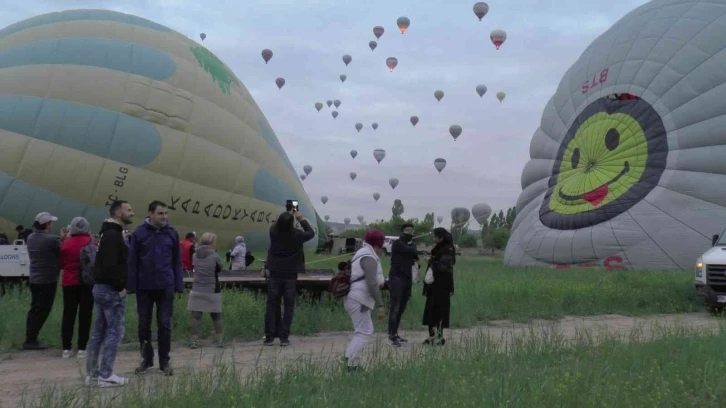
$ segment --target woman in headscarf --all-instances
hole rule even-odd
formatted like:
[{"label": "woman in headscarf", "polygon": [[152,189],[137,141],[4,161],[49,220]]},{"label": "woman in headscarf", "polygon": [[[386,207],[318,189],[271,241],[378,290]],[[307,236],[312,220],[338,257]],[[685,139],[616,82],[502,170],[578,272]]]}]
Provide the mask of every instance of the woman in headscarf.
[{"label": "woman in headscarf", "polygon": [[443,329],[449,327],[450,305],[450,299],[454,292],[454,279],[453,275],[456,258],[452,235],[444,228],[439,227],[433,230],[433,238],[435,245],[432,250],[428,265],[432,272],[434,280],[431,284],[424,283],[423,292],[426,300],[422,324],[428,326],[429,338],[423,342],[428,345],[444,345]]},{"label": "woman in headscarf", "polygon": [[223,335],[221,314],[222,310],[221,287],[219,280],[219,273],[223,270],[220,258],[216,251],[217,235],[207,231],[201,237],[199,247],[192,257],[192,262],[194,270],[194,280],[188,303],[188,310],[192,312],[192,332],[190,348],[198,348],[199,328],[203,313],[210,313],[215,329],[215,341],[218,347],[222,347]]},{"label": "woman in headscarf", "polygon": [[360,368],[360,356],[365,346],[372,337],[374,332],[374,328],[371,316],[371,310],[377,309],[378,320],[383,320],[385,313],[381,289],[384,283],[384,277],[379,256],[384,245],[385,235],[380,230],[370,229],[365,233],[363,246],[356,252],[351,261],[350,291],[344,300],[344,306],[351,318],[355,334],[345,350],[345,357],[349,370],[356,370]]}]

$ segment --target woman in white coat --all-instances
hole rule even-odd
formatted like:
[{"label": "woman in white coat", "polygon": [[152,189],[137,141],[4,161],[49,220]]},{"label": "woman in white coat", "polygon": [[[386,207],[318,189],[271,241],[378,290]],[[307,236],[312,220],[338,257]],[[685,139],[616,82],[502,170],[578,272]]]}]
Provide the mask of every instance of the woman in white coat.
[{"label": "woman in white coat", "polygon": [[372,337],[374,332],[374,328],[371,316],[371,310],[377,309],[378,319],[383,321],[385,314],[381,289],[384,283],[384,277],[379,257],[382,251],[385,235],[381,231],[374,229],[369,229],[364,236],[364,244],[355,254],[351,262],[351,282],[350,290],[344,301],[344,306],[351,318],[354,328],[354,336],[346,348],[345,357],[349,370],[360,370],[360,356],[365,346]]},{"label": "woman in white coat", "polygon": [[235,246],[231,253],[231,269],[234,271],[241,271],[246,269],[246,245],[243,237],[238,235],[235,239]]}]

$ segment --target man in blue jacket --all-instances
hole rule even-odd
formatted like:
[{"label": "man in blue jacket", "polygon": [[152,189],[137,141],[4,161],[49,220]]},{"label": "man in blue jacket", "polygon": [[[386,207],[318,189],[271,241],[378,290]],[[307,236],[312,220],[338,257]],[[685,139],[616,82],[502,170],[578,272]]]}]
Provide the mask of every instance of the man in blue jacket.
[{"label": "man in blue jacket", "polygon": [[153,201],[148,208],[149,214],[144,223],[136,228],[129,239],[127,292],[131,294],[135,293],[137,298],[138,332],[142,362],[136,370],[137,374],[145,373],[154,366],[154,351],[151,341],[151,324],[154,305],[156,305],[157,313],[159,368],[165,375],[174,375],[169,363],[169,355],[171,344],[171,322],[175,293],[182,293],[184,289],[178,232],[168,224],[168,209],[166,204],[160,201]]}]

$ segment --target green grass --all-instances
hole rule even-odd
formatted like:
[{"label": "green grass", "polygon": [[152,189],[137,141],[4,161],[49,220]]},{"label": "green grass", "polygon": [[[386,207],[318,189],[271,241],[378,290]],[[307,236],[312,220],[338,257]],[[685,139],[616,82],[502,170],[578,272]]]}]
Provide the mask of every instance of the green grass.
[{"label": "green grass", "polygon": [[[697,311],[703,308],[693,289],[693,280],[690,272],[607,272],[603,270],[573,269],[569,270],[509,268],[497,260],[473,257],[458,259],[455,272],[456,288],[452,303],[451,327],[468,327],[491,320],[510,319],[522,322],[537,318],[552,319],[568,315],[592,315],[612,313],[635,315]],[[223,295],[223,318],[226,340],[257,340],[263,335],[263,321],[265,297],[235,290],[224,290]],[[351,323],[340,302],[328,299],[327,293],[319,304],[314,304],[298,298],[292,330],[293,334],[306,335],[324,331],[350,331]],[[0,299],[0,310],[3,314],[0,324],[0,351],[18,349],[24,340],[25,320],[30,301],[27,289],[21,293],[12,292]],[[62,295],[59,289],[52,313],[41,332],[40,341],[55,347],[60,347],[60,330],[62,306]],[[411,300],[403,318],[402,330],[423,329],[421,322],[424,300],[420,284],[413,287]],[[187,296],[182,294],[175,304],[173,320],[173,337],[175,341],[188,340],[190,316],[186,310]],[[127,306],[125,343],[136,344],[137,322],[135,297],[131,295]],[[343,257],[310,264],[313,268],[334,268]],[[205,317],[202,327],[203,336],[211,333],[211,321]],[[376,332],[386,331],[385,322],[376,321]],[[308,255],[308,263],[328,258]],[[387,271],[388,258],[384,258],[384,271]]]}]

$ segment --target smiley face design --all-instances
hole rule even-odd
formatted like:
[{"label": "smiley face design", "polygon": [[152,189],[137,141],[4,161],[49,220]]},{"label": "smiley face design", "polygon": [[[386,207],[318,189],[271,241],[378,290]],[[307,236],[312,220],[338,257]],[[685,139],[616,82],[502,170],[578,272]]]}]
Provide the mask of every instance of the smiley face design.
[{"label": "smiley face design", "polygon": [[549,182],[549,188],[540,209],[540,220],[547,227],[562,230],[572,230],[592,226],[608,220],[626,211],[645,197],[658,183],[665,168],[668,150],[666,132],[660,116],[648,103],[641,99],[621,100],[604,97],[592,103],[577,117],[560,145]]}]

